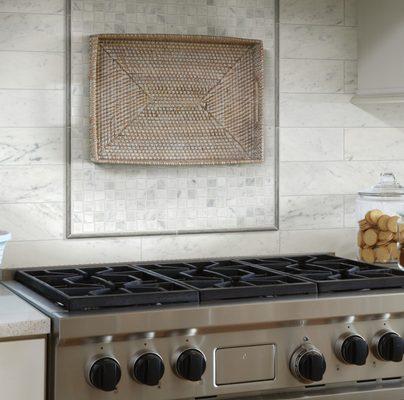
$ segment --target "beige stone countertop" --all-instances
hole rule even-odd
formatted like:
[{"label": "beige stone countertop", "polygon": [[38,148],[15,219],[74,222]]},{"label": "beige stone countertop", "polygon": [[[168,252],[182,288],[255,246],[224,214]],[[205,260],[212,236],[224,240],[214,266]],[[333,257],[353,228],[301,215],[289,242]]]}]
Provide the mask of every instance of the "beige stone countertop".
[{"label": "beige stone countertop", "polygon": [[0,283],[0,339],[27,336],[44,335],[50,333],[50,319],[8,289]]}]

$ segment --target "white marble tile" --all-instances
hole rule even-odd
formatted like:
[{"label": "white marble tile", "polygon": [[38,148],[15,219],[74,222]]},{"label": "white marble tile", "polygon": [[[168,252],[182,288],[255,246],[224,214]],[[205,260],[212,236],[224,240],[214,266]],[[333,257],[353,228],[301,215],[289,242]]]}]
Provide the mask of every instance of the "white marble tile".
[{"label": "white marble tile", "polygon": [[358,76],[358,71],[357,62],[355,61],[345,61],[344,64],[344,92],[347,93],[356,93],[357,88]]},{"label": "white marble tile", "polygon": [[62,202],[64,199],[63,195],[64,187],[64,166],[54,165],[41,166],[26,166],[0,167],[0,180],[2,187],[0,194],[0,203],[58,202]]},{"label": "white marble tile", "polygon": [[281,162],[280,173],[280,194],[284,196],[301,195],[315,195],[354,194],[364,188],[372,186],[378,179],[380,172],[385,171],[391,171],[396,174],[398,180],[404,181],[404,161],[357,161],[340,161],[338,162]]},{"label": "white marble tile", "polygon": [[356,259],[356,229],[315,229],[317,230],[283,231],[280,234],[280,238],[281,244],[280,251],[285,254],[290,253],[327,252],[333,252],[338,256]]},{"label": "white marble tile", "polygon": [[0,88],[5,89],[64,89],[65,84],[64,65],[64,53],[24,52],[9,52],[5,51],[0,54],[1,61],[0,66]]},{"label": "white marble tile", "polygon": [[[363,104],[357,105],[357,109],[377,119],[382,122],[384,127],[394,127],[399,128],[404,127],[404,103],[370,103],[368,104]],[[365,124],[361,126],[376,127],[381,125],[372,125],[370,121]],[[357,123],[346,127],[358,127]]]},{"label": "white marble tile", "polygon": [[404,160],[404,128],[345,128],[345,158],[348,160]]},{"label": "white marble tile", "polygon": [[289,59],[280,59],[280,92],[289,93],[337,93],[344,91],[344,62],[336,60],[311,60]]},{"label": "white marble tile", "polygon": [[64,51],[64,16],[60,15],[44,15],[17,13],[0,13],[0,50],[15,51]]},{"label": "white marble tile", "polygon": [[64,123],[64,92],[60,90],[4,90],[0,89],[0,127],[63,127]]},{"label": "white marble tile", "polygon": [[0,0],[0,13],[11,12],[35,13],[56,14],[62,14],[64,10],[64,0]]},{"label": "white marble tile", "polygon": [[357,226],[356,205],[356,201],[358,197],[357,195],[347,195],[345,196],[344,197],[344,226],[350,228],[348,227],[356,228]]},{"label": "white marble tile", "polygon": [[299,24],[322,25],[342,25],[344,22],[344,0],[280,0],[280,22],[283,23]]},{"label": "white marble tile", "polygon": [[9,242],[6,248],[3,261],[3,268],[46,266],[67,265],[87,263],[124,262],[141,260],[141,238],[137,237],[130,238],[83,239],[48,240],[30,241],[15,241]]},{"label": "white marble tile", "polygon": [[155,260],[172,260],[179,259],[221,257],[235,257],[252,256],[276,254],[279,250],[279,232],[273,231],[256,232],[216,234],[167,236],[151,236],[142,238],[142,260],[146,261]]},{"label": "white marble tile", "polygon": [[404,126],[404,105],[367,105],[360,108],[350,102],[352,95],[346,94],[296,94],[284,93],[280,95],[280,127],[381,127],[389,126],[393,123],[397,126]]},{"label": "white marble tile", "polygon": [[65,161],[65,153],[64,144],[65,128],[0,128],[0,166],[9,165],[46,164],[63,164]]},{"label": "white marble tile", "polygon": [[344,156],[343,142],[344,138],[343,128],[280,128],[279,133],[280,161],[303,161],[342,160]]},{"label": "white marble tile", "polygon": [[280,230],[290,230],[309,229],[322,228],[322,229],[343,227],[344,204],[343,200],[343,196],[280,196]]},{"label": "white marble tile", "polygon": [[357,29],[349,27],[327,26],[301,25],[280,24],[280,58],[320,59],[354,60],[357,56]]},{"label": "white marble tile", "polygon": [[357,9],[357,0],[345,0],[345,25],[348,26],[357,26],[358,22]]},{"label": "white marble tile", "polygon": [[1,229],[8,231],[12,233],[12,240],[33,240],[62,239],[65,235],[65,203],[23,203],[21,204],[0,204],[0,223]]}]

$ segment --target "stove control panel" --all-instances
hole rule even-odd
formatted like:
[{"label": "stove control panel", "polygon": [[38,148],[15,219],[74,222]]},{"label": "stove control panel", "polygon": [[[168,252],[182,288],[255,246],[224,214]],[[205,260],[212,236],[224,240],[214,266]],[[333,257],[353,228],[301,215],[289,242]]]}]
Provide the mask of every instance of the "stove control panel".
[{"label": "stove control panel", "polygon": [[70,345],[60,347],[58,360],[63,360],[63,365],[57,369],[62,374],[57,377],[60,381],[70,375],[67,366],[81,364],[86,377],[64,386],[64,392],[57,393],[58,400],[71,400],[79,388],[86,400],[109,400],[111,395],[117,400],[133,398],[137,400],[175,400],[214,396],[218,398],[237,398],[258,393],[274,393],[287,389],[308,391],[335,385],[359,385],[363,382],[390,382],[404,378],[403,356],[404,352],[404,319],[400,313],[393,317],[353,318],[299,322],[290,324],[252,326],[232,330],[199,332],[195,329],[181,332],[168,332],[158,335],[130,336],[126,339]]}]

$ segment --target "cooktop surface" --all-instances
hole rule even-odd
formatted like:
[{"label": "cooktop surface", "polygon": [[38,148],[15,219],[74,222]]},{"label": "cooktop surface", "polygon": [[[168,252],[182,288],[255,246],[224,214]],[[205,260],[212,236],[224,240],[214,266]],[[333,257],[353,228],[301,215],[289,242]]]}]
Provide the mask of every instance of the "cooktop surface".
[{"label": "cooktop surface", "polygon": [[70,311],[126,306],[157,305],[177,303],[196,304],[218,301],[231,301],[249,298],[270,298],[274,297],[350,291],[366,291],[378,289],[386,290],[391,289],[404,288],[404,271],[389,269],[328,255],[256,258],[194,261],[173,263],[152,263],[144,264],[134,263],[108,264],[62,268],[30,269],[16,271],[15,279],[24,285]]}]

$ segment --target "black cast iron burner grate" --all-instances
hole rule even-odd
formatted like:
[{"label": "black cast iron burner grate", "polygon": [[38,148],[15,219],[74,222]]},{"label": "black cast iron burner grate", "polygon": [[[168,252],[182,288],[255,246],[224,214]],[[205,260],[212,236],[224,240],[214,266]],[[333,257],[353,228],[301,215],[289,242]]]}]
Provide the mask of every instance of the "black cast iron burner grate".
[{"label": "black cast iron burner grate", "polygon": [[108,264],[95,266],[81,266],[64,269],[55,268],[22,270],[16,272],[15,279],[54,302],[58,303],[70,311],[125,306],[157,305],[175,303],[189,303],[194,304],[224,300],[228,301],[240,299],[337,292],[342,291],[404,288],[404,272],[327,255],[316,256],[255,258],[239,260],[211,260],[195,262],[140,264]]},{"label": "black cast iron burner grate", "polygon": [[318,293],[326,293],[344,291],[349,291],[404,288],[404,271],[374,265],[352,260],[326,255],[318,256],[287,257],[275,258],[247,259],[243,262],[256,266],[297,277],[316,283],[317,287]]},{"label": "black cast iron burner grate", "polygon": [[104,266],[96,267],[85,267],[65,269],[25,270],[17,271],[15,279],[52,301],[60,304],[70,311],[95,309],[109,307],[153,305],[176,303],[199,303],[199,297],[197,292],[187,286],[168,278],[149,273],[134,266],[125,264],[112,267]]},{"label": "black cast iron burner grate", "polygon": [[270,297],[286,295],[309,294],[313,294],[317,293],[316,286],[312,283],[302,279],[274,271],[268,270],[234,260],[227,260],[223,261],[218,261],[195,263],[161,264],[152,264],[140,265],[137,267],[171,278],[184,284],[196,290],[198,290],[201,302],[260,297]]}]

